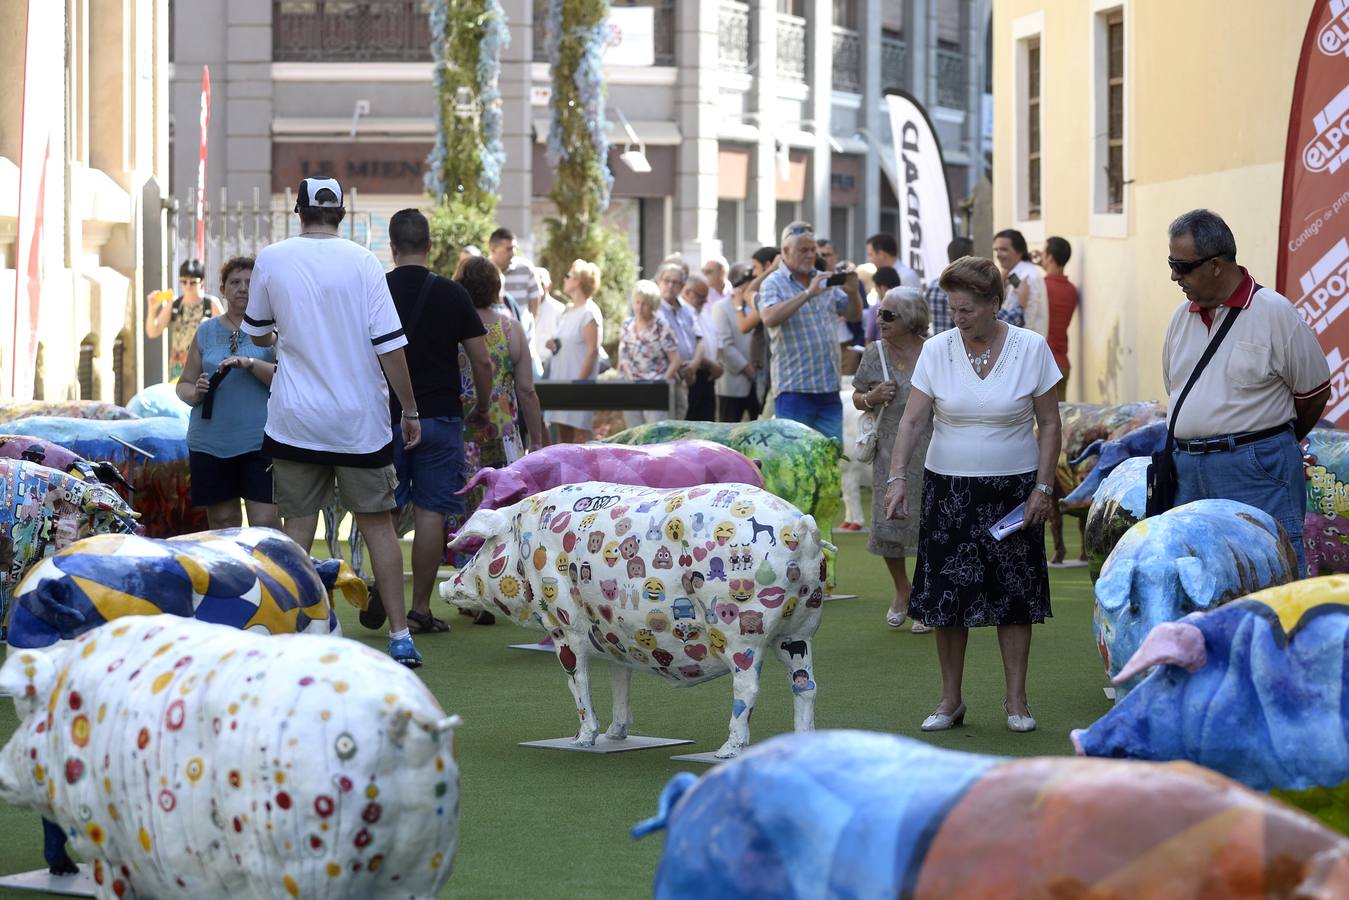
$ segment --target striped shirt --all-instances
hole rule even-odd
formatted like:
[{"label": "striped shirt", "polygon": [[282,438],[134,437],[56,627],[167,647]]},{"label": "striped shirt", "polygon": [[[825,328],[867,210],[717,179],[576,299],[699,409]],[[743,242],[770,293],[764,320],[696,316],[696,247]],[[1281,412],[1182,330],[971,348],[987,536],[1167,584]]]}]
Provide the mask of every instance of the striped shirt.
[{"label": "striped shirt", "polygon": [[531,300],[542,297],[542,290],[530,260],[517,254],[502,275],[502,293],[510,295],[522,312],[529,308]]},{"label": "striped shirt", "polygon": [[935,280],[926,290],[924,298],[929,308],[931,328],[931,334],[936,335],[955,326],[951,314],[949,297]]},{"label": "striped shirt", "polygon": [[[781,392],[826,393],[839,391],[840,375],[836,334],[838,317],[847,311],[848,297],[842,288],[829,288],[807,301],[781,325],[768,327],[771,351],[771,376],[775,391]],[[761,285],[759,299],[760,310],[788,301],[807,290],[808,285],[798,282],[787,268],[783,267],[770,274]]]},{"label": "striped shirt", "polygon": [[703,336],[700,316],[688,304],[678,301],[672,306],[668,301],[662,300],[657,314],[669,325],[675,337],[680,362],[688,362],[694,357],[699,339]]}]

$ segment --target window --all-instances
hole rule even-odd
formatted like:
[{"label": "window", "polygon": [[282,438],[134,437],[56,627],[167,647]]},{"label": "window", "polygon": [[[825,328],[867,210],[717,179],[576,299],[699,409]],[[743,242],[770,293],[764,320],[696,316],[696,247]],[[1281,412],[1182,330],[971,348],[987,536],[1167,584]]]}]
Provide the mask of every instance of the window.
[{"label": "window", "polygon": [[1122,13],[1118,11],[1109,16],[1106,23],[1107,80],[1106,85],[1106,117],[1107,121],[1105,173],[1107,184],[1106,212],[1123,213],[1124,165],[1124,32]]},{"label": "window", "polygon": [[858,26],[857,7],[856,0],[833,0],[832,7],[832,24],[837,27],[856,30]]},{"label": "window", "polygon": [[1041,114],[1040,105],[1041,59],[1039,39],[1027,43],[1026,114],[1027,179],[1026,184],[1026,218],[1036,220],[1041,219]]},{"label": "window", "polygon": [[722,255],[732,260],[739,258],[742,239],[743,209],[745,203],[741,200],[722,198],[718,203],[717,237],[722,243]]},{"label": "window", "polygon": [[806,14],[806,5],[805,0],[777,0],[778,13],[804,18]]}]

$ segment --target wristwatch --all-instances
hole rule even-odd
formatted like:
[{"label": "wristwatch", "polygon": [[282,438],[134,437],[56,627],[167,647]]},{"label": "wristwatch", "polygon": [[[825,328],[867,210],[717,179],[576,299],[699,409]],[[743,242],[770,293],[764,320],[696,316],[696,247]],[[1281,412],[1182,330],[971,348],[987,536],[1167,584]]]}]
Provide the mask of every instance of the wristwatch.
[{"label": "wristwatch", "polygon": [[1053,487],[1049,484],[1045,483],[1037,483],[1035,486],[1035,490],[1039,491],[1052,498],[1054,491]]}]

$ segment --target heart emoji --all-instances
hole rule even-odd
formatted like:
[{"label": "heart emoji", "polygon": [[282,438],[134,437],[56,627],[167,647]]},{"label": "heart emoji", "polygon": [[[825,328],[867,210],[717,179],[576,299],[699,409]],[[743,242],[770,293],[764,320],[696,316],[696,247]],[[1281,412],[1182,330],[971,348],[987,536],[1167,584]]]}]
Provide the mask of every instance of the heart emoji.
[{"label": "heart emoji", "polygon": [[693,556],[699,563],[705,559],[710,548],[702,546],[694,546],[692,549]]},{"label": "heart emoji", "polygon": [[734,654],[733,659],[736,668],[741,671],[747,671],[753,666],[754,658],[754,651],[750,649],[743,652]]},{"label": "heart emoji", "polygon": [[706,657],[707,651],[707,647],[702,644],[686,644],[683,649],[688,657],[696,661],[700,661]]},{"label": "heart emoji", "polygon": [[693,561],[693,557],[688,553],[681,553],[678,559],[678,562],[681,567],[687,567],[691,565]]}]

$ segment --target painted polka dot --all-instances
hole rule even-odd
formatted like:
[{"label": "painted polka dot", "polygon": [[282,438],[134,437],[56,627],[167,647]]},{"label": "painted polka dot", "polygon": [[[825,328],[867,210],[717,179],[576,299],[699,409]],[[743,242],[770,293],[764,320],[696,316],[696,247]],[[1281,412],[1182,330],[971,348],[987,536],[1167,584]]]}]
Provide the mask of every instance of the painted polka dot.
[{"label": "painted polka dot", "polygon": [[334,748],[338,758],[344,761],[351,759],[357,753],[357,745],[354,738],[348,732],[343,732],[335,739]]},{"label": "painted polka dot", "polygon": [[82,658],[86,658],[94,653],[97,645],[96,641],[90,641],[84,648],[81,654]]},{"label": "painted polka dot", "polygon": [[354,785],[351,779],[345,775],[339,775],[334,778],[335,784],[341,792],[345,793],[349,792],[353,789]]},{"label": "painted polka dot", "polygon": [[72,690],[69,695],[68,699],[69,705],[72,710],[78,710],[82,707],[83,699],[81,695],[78,691]]},{"label": "painted polka dot", "polygon": [[319,662],[323,664],[329,664],[337,662],[340,658],[340,654],[331,652],[323,654],[319,659]]},{"label": "painted polka dot", "polygon": [[172,731],[176,731],[182,728],[186,717],[186,707],[183,699],[177,699],[170,704],[165,714],[165,723],[167,728]]},{"label": "painted polka dot", "polygon": [[144,750],[148,745],[150,741],[150,733],[148,728],[143,727],[138,731],[137,742],[138,749]]},{"label": "painted polka dot", "polygon": [[379,796],[379,791],[376,785],[372,784],[367,786],[365,793],[367,797],[372,800]]},{"label": "painted polka dot", "polygon": [[197,757],[188,761],[185,768],[185,772],[188,778],[193,784],[200,780],[204,773],[205,766],[202,758]]},{"label": "painted polka dot", "polygon": [[363,848],[370,844],[372,839],[368,829],[362,828],[355,834],[353,841],[354,846],[358,848]]},{"label": "painted polka dot", "polygon": [[151,836],[145,828],[141,827],[138,832],[138,836],[139,842],[144,852],[150,853],[152,846]]},{"label": "painted polka dot", "polygon": [[443,861],[443,853],[437,852],[431,858],[430,864],[433,869],[439,869]]},{"label": "painted polka dot", "polygon": [[33,767],[33,775],[36,783],[40,785],[44,783],[46,775],[44,767],[38,764]]},{"label": "painted polka dot", "polygon": [[336,879],[341,875],[342,871],[341,867],[338,863],[327,863],[326,870],[327,874],[330,879]]},{"label": "painted polka dot", "polygon": [[362,819],[369,824],[374,824],[378,822],[382,814],[382,808],[380,804],[371,801],[362,812]]},{"label": "painted polka dot", "polygon": [[107,836],[99,824],[90,822],[86,827],[86,833],[88,837],[95,845],[102,846]]},{"label": "painted polka dot", "polygon": [[289,810],[292,805],[292,800],[289,794],[285,791],[281,791],[276,796],[276,804],[283,810]]},{"label": "painted polka dot", "polygon": [[169,684],[174,679],[174,672],[165,672],[156,677],[151,684],[152,694],[160,694]]},{"label": "painted polka dot", "polygon": [[86,716],[78,714],[72,722],[71,729],[71,738],[73,743],[79,747],[84,747],[88,745],[90,730],[90,724]]},{"label": "painted polka dot", "polygon": [[166,813],[171,812],[176,808],[176,796],[170,791],[166,789],[160,792],[158,799],[160,808]]},{"label": "painted polka dot", "polygon": [[343,681],[335,681],[332,686],[334,691],[339,694],[343,694],[347,692],[349,687],[347,683]]},{"label": "painted polka dot", "polygon": [[73,758],[67,760],[65,766],[65,778],[68,784],[73,784],[80,780],[84,773],[84,765],[82,761],[78,759]]},{"label": "painted polka dot", "polygon": [[376,854],[371,857],[368,863],[368,870],[373,873],[378,871],[382,866],[384,859],[383,854]]},{"label": "painted polka dot", "polygon": [[240,772],[237,770],[230,770],[227,776],[227,780],[230,787],[238,789],[241,786],[242,780]]},{"label": "painted polka dot", "polygon": [[335,806],[334,801],[329,797],[325,795],[320,795],[315,799],[314,804],[315,812],[321,817],[325,818],[333,814]]},{"label": "painted polka dot", "polygon": [[299,887],[294,879],[288,874],[283,877],[282,882],[285,889],[291,897],[299,897]]}]

